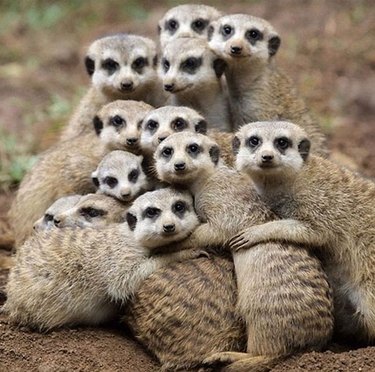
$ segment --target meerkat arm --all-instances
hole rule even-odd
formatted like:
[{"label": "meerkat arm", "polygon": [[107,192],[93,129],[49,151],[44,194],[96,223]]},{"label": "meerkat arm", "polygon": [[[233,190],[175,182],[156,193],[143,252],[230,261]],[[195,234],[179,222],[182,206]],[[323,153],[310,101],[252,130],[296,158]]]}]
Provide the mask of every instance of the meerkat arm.
[{"label": "meerkat arm", "polygon": [[283,220],[273,221],[260,225],[254,226],[244,230],[239,234],[232,238],[229,244],[232,250],[236,251],[249,248],[257,244],[269,241],[285,241],[290,243],[310,245],[313,246],[321,246],[327,244],[328,237],[327,235],[314,230],[311,226],[293,219],[287,219]]}]

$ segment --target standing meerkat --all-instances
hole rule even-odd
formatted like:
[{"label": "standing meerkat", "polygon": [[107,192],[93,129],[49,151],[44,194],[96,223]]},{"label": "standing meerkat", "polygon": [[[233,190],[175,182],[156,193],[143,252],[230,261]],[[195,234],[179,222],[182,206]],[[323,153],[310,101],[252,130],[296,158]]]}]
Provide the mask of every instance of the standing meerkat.
[{"label": "standing meerkat", "polygon": [[16,265],[11,271],[6,289],[8,298],[3,308],[12,323],[29,326],[42,331],[65,325],[80,324],[97,324],[112,318],[120,305],[125,303],[134,293],[145,278],[158,269],[172,262],[198,256],[197,251],[188,251],[154,254],[156,248],[185,238],[198,224],[198,219],[194,211],[192,197],[188,194],[169,189],[164,189],[143,194],[135,202],[127,214],[127,223],[116,225],[101,229],[57,229],[33,235],[17,252]]},{"label": "standing meerkat", "polygon": [[271,120],[289,120],[296,123],[306,130],[312,142],[312,152],[321,155],[327,155],[327,146],[325,137],[316,120],[312,118],[304,102],[295,89],[287,76],[276,67],[274,59],[282,40],[271,24],[263,19],[243,14],[236,14],[223,16],[211,25],[209,45],[216,54],[227,62],[225,75],[229,91],[232,115],[235,128],[254,121]]},{"label": "standing meerkat", "polygon": [[117,150],[109,153],[102,159],[97,168],[91,175],[93,182],[98,188],[97,193],[106,194],[126,203],[134,200],[137,196],[151,188],[151,185],[142,169],[143,155],[136,155],[123,151]]},{"label": "standing meerkat", "polygon": [[[280,243],[276,240],[263,245],[234,256],[238,288],[238,311],[246,322],[248,329],[247,353],[228,353],[216,354],[204,360],[207,365],[214,365],[218,362],[225,363],[240,360],[232,367],[228,368],[233,371],[246,370],[251,366],[268,366],[284,356],[296,351],[308,348],[321,349],[331,337],[333,325],[331,290],[319,261],[302,248]],[[253,226],[273,220],[275,216],[260,199],[248,177],[221,165],[218,145],[206,136],[188,133],[178,133],[169,137],[160,144],[155,154],[157,176],[164,182],[186,188],[193,193],[197,214],[203,222],[179,247],[193,247],[222,246],[246,226]],[[284,272],[283,276],[278,275],[280,270]]]},{"label": "standing meerkat", "polygon": [[356,338],[366,342],[375,340],[375,193],[375,184],[325,159],[309,154],[310,142],[305,132],[299,126],[286,122],[260,122],[245,126],[237,133],[237,168],[251,176],[260,196],[281,219],[247,229],[232,241],[232,249],[239,250],[276,239],[297,244],[302,244],[312,250],[318,247],[325,269],[332,284],[335,302],[336,326],[338,333],[351,339]]},{"label": "standing meerkat", "polygon": [[168,10],[158,24],[158,27],[160,42],[162,49],[167,45],[167,43],[177,38],[200,38],[207,39],[209,23],[219,18],[222,14],[215,8],[210,6],[198,4],[184,4],[172,8]]},{"label": "standing meerkat", "polygon": [[158,106],[164,103],[162,87],[157,75],[157,56],[156,45],[151,39],[132,34],[117,34],[112,36],[103,37],[93,42],[88,49],[85,61],[86,70],[92,81],[92,85],[79,104],[66,128],[62,131],[61,140],[67,140],[77,135],[91,132],[93,119],[102,106],[119,99],[141,101]]},{"label": "standing meerkat", "polygon": [[18,191],[9,211],[9,216],[16,242],[16,247],[23,243],[27,237],[32,232],[33,224],[43,215],[45,211],[54,201],[63,196],[74,194],[83,194],[95,192],[96,188],[91,179],[91,173],[96,169],[99,162],[107,152],[113,149],[119,149],[134,152],[138,151],[137,143],[133,141],[128,145],[128,139],[137,137],[139,132],[139,123],[142,119],[153,107],[142,102],[132,101],[116,101],[105,106],[100,110],[94,122],[99,139],[92,128],[92,133],[85,134],[60,143],[41,154],[38,161],[21,182]]},{"label": "standing meerkat", "polygon": [[230,121],[228,96],[223,87],[221,78],[224,72],[225,66],[225,62],[219,58],[209,49],[207,40],[192,38],[178,38],[168,43],[163,50],[160,69],[162,82],[165,90],[171,94],[170,99],[170,104],[178,106],[188,106],[196,110],[202,114],[208,122],[210,127],[225,131],[231,131],[232,127]]}]

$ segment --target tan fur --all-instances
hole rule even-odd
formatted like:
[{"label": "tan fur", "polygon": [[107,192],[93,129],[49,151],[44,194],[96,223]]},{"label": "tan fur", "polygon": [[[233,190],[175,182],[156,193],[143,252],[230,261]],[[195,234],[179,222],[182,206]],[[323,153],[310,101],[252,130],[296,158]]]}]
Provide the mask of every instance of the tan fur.
[{"label": "tan fur", "polygon": [[[158,24],[161,48],[164,48],[167,44],[169,42],[177,38],[186,38],[190,37],[207,39],[207,33],[209,24],[214,20],[218,19],[222,15],[219,11],[213,7],[200,4],[182,4],[184,5],[179,5],[168,10]],[[175,30],[167,24],[174,20],[177,26]],[[195,22],[200,21],[202,22],[202,27],[197,29]]]},{"label": "tan fur", "polygon": [[227,92],[221,78],[224,72],[225,62],[216,56],[209,48],[206,40],[191,38],[179,38],[169,42],[164,49],[162,54],[161,65],[159,69],[165,90],[170,93],[169,101],[171,105],[182,106],[188,106],[200,112],[207,120],[210,128],[215,128],[224,131],[232,131],[229,112],[229,104]]},{"label": "tan fur", "polygon": [[[238,301],[238,310],[248,326],[248,337],[247,354],[241,354],[241,359],[261,355],[266,359],[275,360],[297,350],[308,348],[320,349],[330,338],[333,326],[331,292],[324,273],[317,259],[309,255],[305,249],[277,243],[269,243],[234,256],[239,294]],[[254,226],[274,219],[275,217],[259,198],[249,178],[221,165],[216,152],[217,144],[207,137],[197,134],[179,133],[170,136],[160,144],[155,154],[156,167],[159,178],[163,181],[189,189],[194,195],[196,211],[203,222],[180,247],[221,247],[233,236],[238,233],[246,226]],[[205,361],[207,365],[214,365],[221,360],[221,355],[216,354]],[[184,162],[186,168],[182,171],[176,171],[175,166]],[[166,149],[173,149],[171,157],[166,156]],[[193,152],[192,146],[198,147],[199,151]],[[207,343],[211,345],[211,339],[207,338]],[[301,311],[290,311],[298,308]],[[212,329],[209,324],[206,329]],[[253,363],[252,359],[246,363]]]},{"label": "tan fur", "polygon": [[[275,239],[279,239],[297,244],[303,244],[322,255],[323,264],[334,289],[336,324],[339,333],[352,339],[357,338],[366,341],[375,341],[375,276],[374,272],[375,262],[375,184],[329,161],[313,155],[309,157],[305,147],[307,139],[306,133],[294,124],[283,122],[268,122],[247,125],[237,134],[241,142],[237,159],[239,168],[252,176],[259,192],[265,201],[282,220],[270,222],[263,225],[251,228],[239,235],[233,242],[234,249],[240,249]],[[271,153],[272,145],[280,135],[293,143],[281,154],[275,149]],[[262,145],[253,150],[243,146],[246,139],[255,135],[262,139]],[[264,147],[273,158],[266,170],[260,167],[261,157]]]},{"label": "tan fur", "polygon": [[[234,125],[238,127],[251,122],[275,120],[288,120],[296,123],[306,130],[312,142],[312,152],[316,154],[327,155],[327,149],[326,140],[316,120],[310,114],[304,102],[295,89],[287,76],[275,66],[274,55],[277,51],[279,44],[275,43],[270,53],[270,42],[280,39],[274,28],[268,22],[263,19],[243,14],[225,15],[212,24],[212,35],[209,44],[212,49],[218,56],[226,61],[228,66],[225,73],[228,86]],[[261,39],[254,42],[245,38],[246,33],[255,29],[263,34]],[[232,27],[232,33],[228,36],[222,36],[223,25]],[[232,48],[241,48],[237,54],[232,53]]]},{"label": "tan fur", "polygon": [[[62,141],[73,138],[77,135],[91,132],[92,126],[92,120],[101,107],[117,99],[143,101],[153,105],[160,105],[165,101],[159,80],[157,75],[155,62],[157,54],[155,43],[150,39],[136,35],[126,34],[116,34],[116,35],[104,37],[95,41],[89,46],[86,57],[86,61],[90,59],[92,65],[88,68],[88,72],[92,80],[92,85],[79,104],[66,128],[64,130],[61,136]],[[118,64],[118,68],[115,68],[111,74],[103,67],[103,63],[110,58]],[[141,57],[147,59],[147,64],[139,70],[133,67],[134,62]],[[132,84],[132,88],[124,88],[125,84]]]},{"label": "tan fur", "polygon": [[[91,174],[96,168],[99,162],[106,153],[114,148],[137,152],[138,147],[127,146],[125,140],[128,132],[133,133],[134,128],[138,132],[138,124],[152,107],[142,102],[132,101],[117,101],[104,106],[98,113],[99,120],[104,127],[100,133],[99,139],[94,132],[85,134],[60,143],[40,155],[38,161],[21,182],[15,199],[12,204],[9,214],[11,224],[15,235],[16,247],[23,243],[32,230],[33,224],[43,215],[45,210],[56,200],[63,196],[73,194],[84,194],[96,191],[91,179]],[[110,118],[115,115],[119,115],[124,118],[127,124],[116,131],[110,123]],[[123,143],[118,139],[124,138]]]},{"label": "tan fur", "polygon": [[[157,247],[183,239],[197,226],[198,220],[193,208],[192,197],[186,193],[176,192],[170,188],[147,193],[139,197],[134,203],[128,214],[128,223],[120,224],[101,229],[56,229],[33,235],[17,252],[16,265],[11,271],[6,289],[8,299],[3,308],[12,323],[34,327],[40,330],[47,330],[59,326],[75,324],[93,324],[100,323],[112,318],[116,313],[118,306],[126,302],[138,288],[143,279],[159,268],[171,262],[197,256],[197,251],[186,251],[155,255],[150,255]],[[186,204],[186,210],[182,218],[173,212],[175,203],[182,201]],[[146,218],[148,208],[158,208],[160,213],[156,219]],[[164,227],[174,223],[176,228],[172,233],[166,234]]]}]

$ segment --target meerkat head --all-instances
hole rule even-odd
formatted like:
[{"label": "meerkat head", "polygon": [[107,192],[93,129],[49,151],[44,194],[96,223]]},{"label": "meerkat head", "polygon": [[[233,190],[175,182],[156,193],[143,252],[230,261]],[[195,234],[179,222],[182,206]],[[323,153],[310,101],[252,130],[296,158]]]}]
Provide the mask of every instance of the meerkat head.
[{"label": "meerkat head", "polygon": [[152,155],[155,151],[159,143],[163,141],[172,134],[178,132],[189,132],[205,134],[207,133],[207,123],[202,115],[193,109],[182,106],[165,106],[152,111],[144,118],[142,126],[141,140],[140,140],[142,152],[148,155]]},{"label": "meerkat head", "polygon": [[169,41],[179,38],[185,38],[189,37],[207,39],[207,33],[209,24],[220,17],[221,13],[216,9],[210,6],[194,4],[184,4],[171,8],[158,23],[158,28],[161,47],[164,48]]},{"label": "meerkat head", "polygon": [[109,153],[105,156],[91,176],[94,183],[98,188],[97,192],[114,197],[121,201],[128,202],[132,201],[141,193],[149,188],[149,183],[142,169],[143,156],[138,156],[131,153],[117,150]]},{"label": "meerkat head", "polygon": [[101,194],[88,194],[81,197],[81,199],[73,207],[54,216],[54,223],[57,228],[72,227],[78,227],[82,228],[91,227],[99,227],[99,228],[111,223],[120,223],[124,222],[126,209],[122,203],[115,199],[109,196]]},{"label": "meerkat head", "polygon": [[238,63],[239,60],[250,60],[254,62],[265,64],[268,63],[269,59],[275,55],[280,45],[281,40],[278,34],[274,29],[271,24],[263,19],[243,14],[225,15],[211,24],[209,30],[209,46],[217,55],[223,58],[229,63]]},{"label": "meerkat head", "polygon": [[135,200],[132,206],[128,211],[126,217],[130,230],[134,231],[134,237],[143,246],[149,248],[154,248],[166,245],[184,239],[198,226],[199,222],[193,206],[193,198],[189,193],[177,191],[170,188],[165,188],[143,194]]},{"label": "meerkat head", "polygon": [[140,138],[142,122],[147,113],[154,109],[153,107],[143,102],[127,100],[128,101],[118,100],[104,106],[93,119],[93,123],[95,130],[101,141],[109,150],[123,150],[138,154],[140,151]]},{"label": "meerkat head", "polygon": [[215,171],[219,163],[220,157],[220,149],[216,142],[206,136],[199,134],[185,132],[173,134],[160,144],[155,152],[154,157],[157,174],[160,180],[172,184],[181,185],[187,187],[199,180],[205,179]]},{"label": "meerkat head", "polygon": [[68,196],[62,197],[58,199],[48,208],[43,216],[38,220],[34,223],[33,227],[35,231],[40,231],[49,229],[55,227],[54,220],[55,216],[75,206],[79,201],[82,195],[70,195]]},{"label": "meerkat head", "polygon": [[112,95],[126,99],[130,99],[141,90],[149,89],[150,85],[154,84],[156,75],[157,53],[155,43],[150,39],[136,35],[124,34],[116,34],[116,35],[104,37],[95,41],[89,46],[85,60],[86,70],[91,77],[93,86],[100,90],[105,94]]},{"label": "meerkat head", "polygon": [[169,92],[174,93],[187,92],[204,88],[206,90],[219,82],[226,65],[223,59],[218,58],[209,48],[206,40],[193,38],[183,39],[179,38],[169,42],[163,50],[160,69],[163,82],[164,89]]},{"label": "meerkat head", "polygon": [[236,168],[240,171],[247,173],[254,179],[268,177],[289,177],[299,171],[309,156],[310,142],[304,130],[297,125],[287,122],[255,122],[243,126],[236,134],[233,140],[233,149],[236,156]]}]

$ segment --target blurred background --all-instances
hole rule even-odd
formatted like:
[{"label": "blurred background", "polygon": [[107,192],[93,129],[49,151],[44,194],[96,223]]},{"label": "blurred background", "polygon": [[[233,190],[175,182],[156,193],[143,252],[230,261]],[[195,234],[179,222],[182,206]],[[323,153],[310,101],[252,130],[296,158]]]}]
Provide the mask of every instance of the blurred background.
[{"label": "blurred background", "polygon": [[[60,1],[26,0],[20,1],[0,0],[0,215],[6,210],[17,184],[36,159],[36,154],[52,145],[88,87],[90,82],[82,64],[86,48],[96,37],[119,31],[142,34],[157,40],[157,22],[169,8],[185,2],[175,1],[148,1],[122,0],[96,1],[70,0]],[[370,0],[302,0],[264,1],[251,0],[247,1],[205,1],[207,5],[215,6],[225,13],[243,12],[265,18],[275,26],[282,38],[282,45],[276,57],[278,65],[286,71],[294,81],[310,108],[317,116],[330,139],[330,146],[334,157],[369,177],[375,177],[375,124],[374,120],[375,102],[375,3]]]}]

